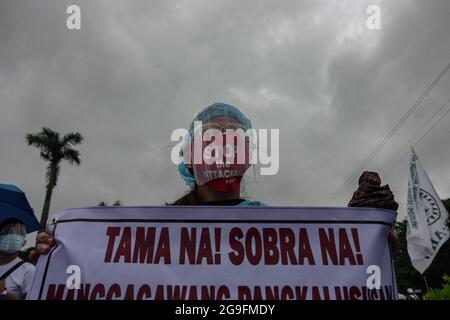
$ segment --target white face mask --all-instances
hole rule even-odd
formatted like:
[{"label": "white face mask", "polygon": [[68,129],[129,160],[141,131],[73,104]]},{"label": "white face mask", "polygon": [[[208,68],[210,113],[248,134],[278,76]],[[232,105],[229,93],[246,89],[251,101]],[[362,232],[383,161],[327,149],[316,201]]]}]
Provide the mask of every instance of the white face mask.
[{"label": "white face mask", "polygon": [[17,234],[7,234],[3,235],[0,235],[0,251],[7,253],[13,253],[18,252],[22,248],[25,243],[25,236]]}]

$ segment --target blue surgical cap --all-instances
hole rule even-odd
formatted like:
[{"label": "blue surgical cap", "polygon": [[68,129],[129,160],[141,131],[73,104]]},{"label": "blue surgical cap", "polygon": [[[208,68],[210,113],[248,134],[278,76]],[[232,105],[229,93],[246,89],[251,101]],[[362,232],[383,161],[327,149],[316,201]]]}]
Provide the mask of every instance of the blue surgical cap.
[{"label": "blue surgical cap", "polygon": [[[231,105],[223,103],[215,103],[203,109],[203,110],[196,114],[189,128],[189,132],[188,137],[185,138],[185,143],[189,142],[193,136],[194,124],[195,121],[200,121],[203,123],[209,122],[208,121],[213,118],[226,116],[235,119],[238,123],[242,125],[244,130],[251,129],[252,127],[250,120],[237,108]],[[186,165],[182,160],[178,166],[178,170],[181,177],[190,188],[194,188],[196,184],[195,179],[193,175],[189,170]]]},{"label": "blue surgical cap", "polygon": [[251,122],[240,110],[233,106],[223,103],[215,103],[205,108],[196,115],[191,123],[189,130],[191,136],[193,135],[194,123],[196,121],[200,121],[203,123],[209,122],[208,121],[213,118],[226,116],[235,119],[238,123],[242,125],[244,130],[252,128]]}]

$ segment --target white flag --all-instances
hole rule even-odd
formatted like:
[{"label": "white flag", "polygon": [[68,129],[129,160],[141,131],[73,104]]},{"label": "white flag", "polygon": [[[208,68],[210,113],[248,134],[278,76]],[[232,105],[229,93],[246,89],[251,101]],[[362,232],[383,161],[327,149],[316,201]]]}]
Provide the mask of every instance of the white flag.
[{"label": "white flag", "polygon": [[407,213],[407,250],[413,266],[418,271],[422,273],[430,266],[439,249],[449,237],[450,232],[447,223],[448,213],[420,162],[413,148],[411,146],[410,176],[408,184]]}]

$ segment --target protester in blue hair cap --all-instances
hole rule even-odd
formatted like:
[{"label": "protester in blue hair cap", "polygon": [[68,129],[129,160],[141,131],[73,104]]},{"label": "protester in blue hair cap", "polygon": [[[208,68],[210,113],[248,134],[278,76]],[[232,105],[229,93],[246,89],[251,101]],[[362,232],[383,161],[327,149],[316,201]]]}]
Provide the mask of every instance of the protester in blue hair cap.
[{"label": "protester in blue hair cap", "polygon": [[[244,130],[251,129],[252,127],[251,122],[240,110],[233,106],[228,104],[222,103],[214,103],[196,114],[189,127],[189,134],[185,140],[185,144],[191,142],[194,135],[194,125],[196,121],[201,121],[199,122],[205,123],[209,122],[212,118],[226,117],[231,118],[241,125]],[[183,161],[178,165],[178,170],[180,175],[187,185],[193,190],[196,186],[195,179],[193,174],[188,168]]]},{"label": "protester in blue hair cap", "polygon": [[[234,192],[218,192],[204,185],[200,186],[196,182],[192,169],[183,160],[178,166],[178,170],[181,177],[184,181],[191,189],[189,193],[175,202],[174,205],[217,204],[255,205],[263,205],[263,202],[245,200],[240,198],[239,190],[234,190]],[[245,131],[252,128],[251,121],[237,108],[231,105],[223,103],[215,103],[208,106],[196,114],[189,127],[189,133],[184,142],[186,144],[191,142],[194,136],[194,127],[197,120],[204,124],[213,122],[233,122]]]}]

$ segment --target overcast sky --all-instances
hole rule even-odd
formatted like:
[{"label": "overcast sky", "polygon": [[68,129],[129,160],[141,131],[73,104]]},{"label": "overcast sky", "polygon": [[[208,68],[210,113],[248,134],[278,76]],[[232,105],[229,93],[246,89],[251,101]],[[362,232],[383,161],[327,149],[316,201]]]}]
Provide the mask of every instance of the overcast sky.
[{"label": "overcast sky", "polygon": [[[248,115],[256,128],[280,128],[280,169],[278,175],[258,177],[256,182],[246,180],[246,196],[274,205],[326,206],[333,194],[374,149],[450,61],[450,0],[345,1],[255,0],[250,1],[200,0],[166,1],[59,0],[21,1],[0,0],[0,182],[19,185],[25,192],[39,216],[45,193],[45,162],[39,158],[39,151],[26,145],[24,134],[39,131],[44,125],[62,133],[73,131],[81,133],[86,139],[80,147],[82,165],[74,168],[65,163],[52,199],[51,213],[65,208],[95,205],[102,200],[111,203],[119,199],[126,205],[157,205],[174,200],[188,190],[170,160],[171,146],[170,135],[175,128],[187,128],[195,113],[211,103],[220,101],[235,105]],[[398,164],[381,182],[390,184],[404,216],[407,180],[408,156],[397,162],[407,150],[401,148],[450,96],[450,71],[438,84],[393,138],[368,166],[367,170],[378,171],[398,152],[402,151],[381,174]],[[415,147],[441,198],[450,198],[450,115],[446,116]],[[81,7],[81,30],[67,30],[66,25],[66,7],[74,3]],[[381,7],[381,30],[368,30],[366,7],[375,3]],[[333,205],[345,207],[356,185],[356,180]]]}]

